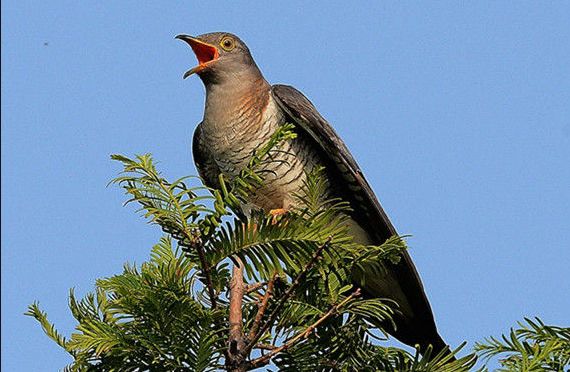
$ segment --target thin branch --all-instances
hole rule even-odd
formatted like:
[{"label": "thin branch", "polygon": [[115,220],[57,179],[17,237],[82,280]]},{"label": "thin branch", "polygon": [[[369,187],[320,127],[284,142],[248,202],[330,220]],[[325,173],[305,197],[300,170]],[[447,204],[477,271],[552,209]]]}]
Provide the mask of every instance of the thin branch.
[{"label": "thin branch", "polygon": [[318,326],[330,317],[338,312],[338,310],[354,298],[360,296],[360,289],[358,289],[339,303],[333,306],[314,323],[298,334],[286,341],[283,345],[274,348],[268,353],[249,362],[249,366],[252,368],[258,368],[269,363],[273,357],[277,355],[277,354],[290,348],[309,336]]},{"label": "thin branch", "polygon": [[193,247],[197,250],[204,275],[212,307],[212,309],[216,309],[217,306],[216,295],[211,277],[211,271],[206,259],[204,251],[200,237],[193,234],[189,229],[184,214],[182,206],[173,193],[166,181],[160,177],[158,173],[152,176],[166,195],[168,195],[170,200],[176,209],[181,219],[184,234],[191,243]]},{"label": "thin branch", "polygon": [[285,303],[288,301],[302,281],[320,258],[323,251],[330,243],[333,237],[329,237],[315,252],[312,258],[298,275],[286,292],[282,296],[266,322],[262,325],[255,335],[249,339],[249,343],[244,350],[245,354],[249,353],[256,343],[265,332],[270,329]]},{"label": "thin branch", "polygon": [[268,303],[273,291],[275,280],[277,276],[276,272],[267,284],[267,289],[260,303],[257,313],[255,317],[251,328],[247,336],[247,340],[251,340],[257,333],[259,329],[264,314],[268,306]]},{"label": "thin branch", "polygon": [[261,288],[268,283],[262,282],[257,282],[259,283],[248,284],[245,286],[245,290],[246,294],[256,291]]},{"label": "thin branch", "polygon": [[267,350],[273,350],[277,348],[277,346],[269,344],[265,344],[260,343],[256,344],[254,348],[256,349]]},{"label": "thin branch", "polygon": [[192,246],[198,253],[199,258],[202,269],[203,274],[206,281],[206,285],[210,299],[211,305],[214,311],[217,307],[217,296],[213,284],[211,277],[211,269],[206,259],[205,254],[200,238],[195,236],[191,232],[187,232],[185,228],[184,233],[187,239],[191,242]]}]

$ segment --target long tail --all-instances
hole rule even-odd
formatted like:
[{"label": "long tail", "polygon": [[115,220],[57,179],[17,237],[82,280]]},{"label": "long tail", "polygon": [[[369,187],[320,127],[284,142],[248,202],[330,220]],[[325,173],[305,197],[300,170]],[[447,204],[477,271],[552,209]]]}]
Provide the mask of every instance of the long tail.
[{"label": "long tail", "polygon": [[[443,352],[443,354],[447,356],[447,355],[451,354],[450,348],[441,337],[437,332],[429,341],[425,341],[420,343],[420,353],[424,356],[430,345],[431,345],[432,349],[430,355],[430,359],[433,359],[437,355]],[[457,360],[453,356],[450,361]]]}]

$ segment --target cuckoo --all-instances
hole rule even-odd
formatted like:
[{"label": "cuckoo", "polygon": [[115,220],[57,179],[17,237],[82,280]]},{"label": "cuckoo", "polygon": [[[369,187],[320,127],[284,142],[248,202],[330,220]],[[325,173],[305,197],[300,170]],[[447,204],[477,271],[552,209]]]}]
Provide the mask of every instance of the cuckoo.
[{"label": "cuckoo", "polygon": [[[290,86],[269,84],[264,78],[245,43],[233,34],[217,32],[195,37],[183,34],[175,37],[189,44],[197,58],[199,64],[185,73],[184,78],[197,73],[205,86],[206,97],[203,119],[194,132],[193,143],[193,157],[200,175],[208,186],[217,188],[220,173],[230,178],[238,174],[247,163],[255,149],[266,142],[280,125],[291,123],[296,124],[297,138],[285,144],[285,161],[277,163],[268,175],[262,188],[256,191],[247,202],[253,206],[274,213],[285,211],[295,205],[295,194],[301,190],[305,176],[317,166],[325,167],[330,196],[342,198],[351,204],[350,231],[355,240],[363,244],[379,245],[397,233],[351,153],[332,127],[302,93]],[[435,351],[446,350],[446,345],[438,333],[432,312],[420,278],[408,253],[404,252],[398,264],[388,264],[383,277],[365,277],[363,289],[367,296],[392,299],[399,304],[399,311],[395,318],[396,328],[388,326],[387,331],[405,344],[420,345],[421,351],[431,344]]]}]

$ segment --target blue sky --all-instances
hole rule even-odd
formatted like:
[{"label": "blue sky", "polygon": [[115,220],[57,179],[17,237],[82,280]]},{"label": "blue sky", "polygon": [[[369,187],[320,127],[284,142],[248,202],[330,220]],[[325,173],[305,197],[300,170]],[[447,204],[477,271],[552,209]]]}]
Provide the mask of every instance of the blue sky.
[{"label": "blue sky", "polygon": [[234,32],[247,42],[268,81],[291,84],[304,91],[345,140],[401,234],[410,234],[411,254],[422,277],[443,337],[453,345],[500,334],[525,316],[539,316],[548,323],[570,326],[570,51],[569,2],[370,2],[365,5],[338,1],[325,4],[302,1],[274,2],[164,2],[106,1],[21,1],[2,1],[2,367],[11,371],[58,370],[71,359],[45,336],[34,320],[22,315],[28,305],[37,299],[63,333],[69,334],[75,325],[66,305],[70,286],[80,295],[92,289],[95,279],[120,272],[123,262],[144,262],[161,231],[147,224],[129,208],[121,207],[125,198],[119,188],[105,186],[120,168],[109,160],[110,153],[153,153],[167,178],[196,173],[190,151],[192,130],[202,117],[204,90],[197,77],[183,81],[181,75],[196,62],[188,46],[173,38],[177,33]]}]

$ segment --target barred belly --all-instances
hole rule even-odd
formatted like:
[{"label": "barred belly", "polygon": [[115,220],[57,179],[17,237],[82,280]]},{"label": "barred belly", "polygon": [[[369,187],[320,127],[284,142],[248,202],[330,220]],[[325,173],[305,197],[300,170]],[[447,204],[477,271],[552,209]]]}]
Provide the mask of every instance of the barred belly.
[{"label": "barred belly", "polygon": [[[255,150],[267,142],[279,126],[285,124],[287,119],[270,94],[264,109],[248,110],[249,102],[229,104],[222,117],[208,116],[212,121],[200,123],[200,150],[205,153],[208,164],[204,164],[200,172],[209,186],[215,187],[220,173],[230,180],[237,175],[247,164]],[[298,131],[298,137],[283,144],[271,154],[273,160],[266,163],[263,169],[264,185],[249,195],[248,203],[242,207],[245,214],[254,209],[262,209],[268,212],[274,209],[292,209],[299,200],[294,196],[301,193],[307,176],[316,166],[325,165],[311,140],[305,137],[302,131]],[[356,241],[363,244],[372,244],[371,238],[354,220],[348,220],[349,227]],[[327,187],[328,193],[322,197],[336,197],[333,187]],[[329,185],[335,184],[327,179]]]},{"label": "barred belly", "polygon": [[254,192],[250,201],[252,204],[265,210],[277,209],[281,208],[286,209],[293,207],[298,200],[294,195],[302,192],[307,175],[320,163],[317,154],[313,152],[308,143],[302,138],[297,138],[289,142],[284,143],[280,148],[273,152],[271,159],[264,165],[262,175],[263,173],[264,182],[263,186]]},{"label": "barred belly", "polygon": [[[279,126],[285,123],[286,119],[275,101],[270,95],[267,105],[262,112],[251,113],[243,112],[238,105],[231,124],[202,122],[203,132],[201,147],[206,151],[218,170],[230,179],[238,174],[247,164],[255,150],[267,142]],[[264,179],[264,184],[250,196],[249,204],[244,209],[260,208],[266,211],[282,208],[289,209],[295,205],[296,199],[292,194],[299,193],[302,189],[307,173],[321,163],[317,153],[303,137],[298,137],[283,144],[271,153],[271,159],[264,163],[262,172]],[[219,175],[210,175],[215,177]]]}]

